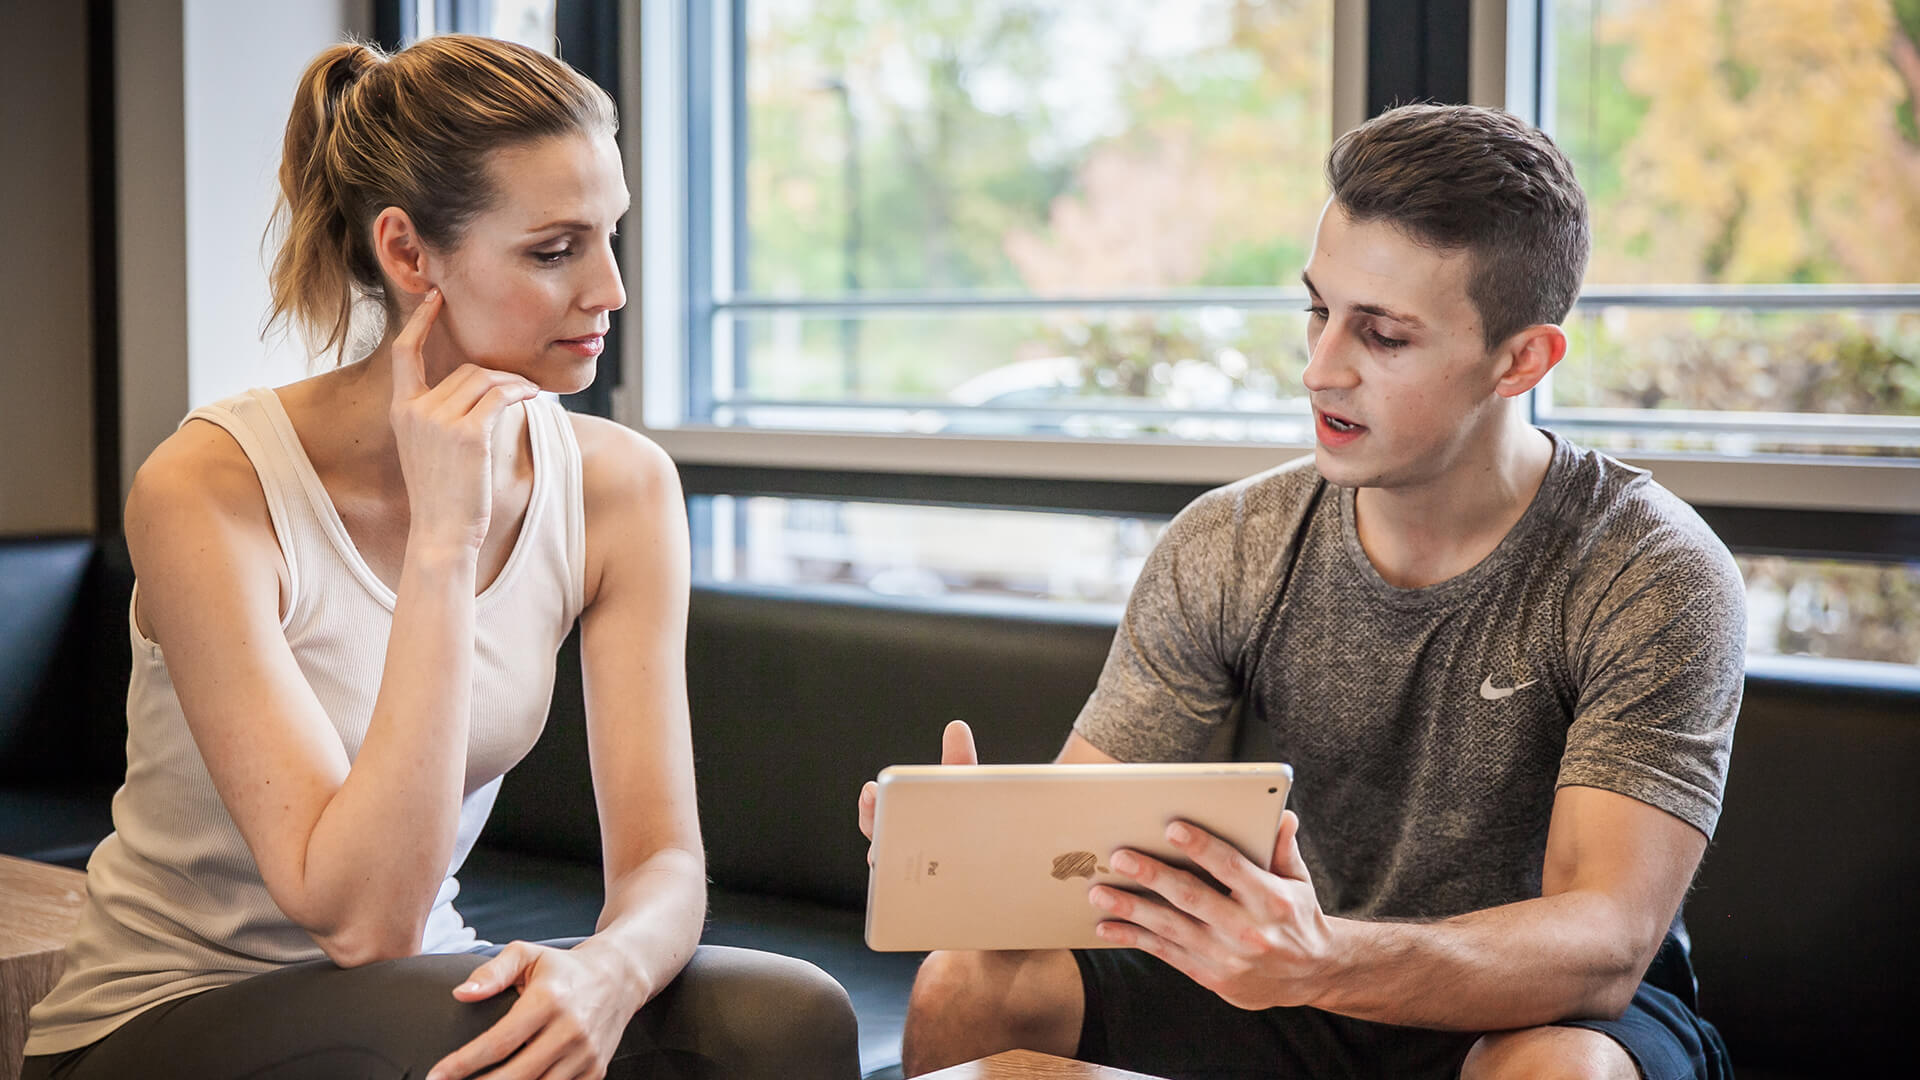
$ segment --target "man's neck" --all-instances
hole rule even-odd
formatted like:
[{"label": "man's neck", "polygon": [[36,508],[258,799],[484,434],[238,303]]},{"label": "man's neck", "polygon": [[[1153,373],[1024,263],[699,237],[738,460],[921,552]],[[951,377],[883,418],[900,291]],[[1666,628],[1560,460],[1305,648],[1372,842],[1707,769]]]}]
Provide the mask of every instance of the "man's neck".
[{"label": "man's neck", "polygon": [[1363,549],[1382,579],[1400,588],[1418,588],[1440,583],[1467,571],[1492,552],[1524,515],[1544,479],[1552,457],[1552,442],[1544,433],[1516,418],[1496,423],[1472,456],[1456,463],[1440,476],[1419,485],[1392,488],[1368,487],[1355,492],[1356,526]]}]

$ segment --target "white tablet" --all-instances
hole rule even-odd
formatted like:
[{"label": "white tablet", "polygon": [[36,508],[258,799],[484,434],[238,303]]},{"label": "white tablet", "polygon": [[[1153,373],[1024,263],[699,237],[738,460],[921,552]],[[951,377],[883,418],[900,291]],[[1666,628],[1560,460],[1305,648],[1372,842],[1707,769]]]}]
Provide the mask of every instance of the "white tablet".
[{"label": "white tablet", "polygon": [[892,766],[879,775],[866,922],[866,942],[873,950],[1113,948],[1094,933],[1102,914],[1086,898],[1092,883],[1138,889],[1137,884],[1105,866],[1112,851],[1125,846],[1183,866],[1192,865],[1165,840],[1166,825],[1185,820],[1222,837],[1263,868],[1270,860],[1291,778],[1290,766],[1271,763],[952,766]]}]

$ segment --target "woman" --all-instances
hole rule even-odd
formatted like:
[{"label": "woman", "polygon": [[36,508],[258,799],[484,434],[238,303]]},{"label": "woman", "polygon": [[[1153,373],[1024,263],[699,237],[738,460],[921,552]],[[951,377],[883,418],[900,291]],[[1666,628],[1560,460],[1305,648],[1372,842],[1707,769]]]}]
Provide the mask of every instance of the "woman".
[{"label": "woman", "polygon": [[[644,437],[605,421],[565,414],[552,397],[590,384],[611,313],[626,302],[611,241],[628,204],[610,99],[570,67],[529,49],[485,38],[446,35],[386,56],[356,43],[327,49],[306,70],[289,123],[280,173],[284,238],[272,272],[274,312],[344,354],[356,311],[379,304],[387,330],[366,358],[274,391],[257,390],[193,413],[138,471],[125,514],[135,572],[127,782],[114,799],[115,829],[89,861],[89,901],[56,988],[33,1012],[26,1077],[455,1077],[550,1078],[651,1075],[840,1076],[858,1073],[852,1015],[843,991],[810,965],[764,954],[696,946],[706,908],[683,669],[689,555],[683,506],[672,463]],[[478,835],[505,770],[531,747],[546,717],[558,646],[577,618],[608,895],[595,935],[578,941],[487,947],[454,911],[455,873]]]}]

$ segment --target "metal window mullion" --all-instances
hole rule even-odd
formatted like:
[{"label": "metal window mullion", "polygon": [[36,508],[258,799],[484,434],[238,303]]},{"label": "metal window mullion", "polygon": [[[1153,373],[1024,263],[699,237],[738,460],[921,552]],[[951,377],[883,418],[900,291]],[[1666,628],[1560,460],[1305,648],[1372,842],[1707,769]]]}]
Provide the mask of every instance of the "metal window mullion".
[{"label": "metal window mullion", "polygon": [[[714,311],[734,315],[776,312],[808,312],[829,315],[842,313],[971,310],[1174,308],[1227,307],[1264,310],[1304,305],[1307,293],[1297,289],[1198,289],[1148,294],[1041,294],[869,293],[859,296],[809,296],[775,297],[741,293],[713,300]],[[1575,311],[1614,307],[1661,308],[1715,308],[1765,310],[1920,310],[1920,285],[1890,286],[1729,286],[1725,287],[1603,286],[1586,290],[1576,300]]]},{"label": "metal window mullion", "polygon": [[712,20],[700,17],[699,4],[689,3],[684,21],[685,49],[683,68],[686,74],[685,191],[688,206],[685,263],[685,301],[679,316],[685,319],[688,377],[682,390],[687,417],[704,418],[713,408],[713,334],[716,269],[714,263],[715,189],[713,179],[714,49]]}]

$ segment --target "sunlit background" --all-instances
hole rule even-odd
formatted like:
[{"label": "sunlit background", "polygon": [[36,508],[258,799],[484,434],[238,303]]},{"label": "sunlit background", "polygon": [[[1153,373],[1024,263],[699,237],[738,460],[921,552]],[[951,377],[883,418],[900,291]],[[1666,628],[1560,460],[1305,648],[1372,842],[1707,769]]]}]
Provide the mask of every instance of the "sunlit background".
[{"label": "sunlit background", "polygon": [[[712,287],[689,363],[689,423],[757,429],[1309,445],[1299,271],[1327,190],[1320,169],[1333,135],[1333,0],[744,0],[733,69],[710,73],[740,99],[739,130],[716,131],[735,178],[692,191],[696,212],[711,215],[714,248],[694,255]],[[1591,201],[1595,246],[1585,296],[1568,322],[1572,352],[1531,403],[1536,421],[1612,452],[1681,451],[1729,457],[1920,457],[1920,0],[1542,0],[1540,120],[1572,159]],[[698,579],[929,599],[1118,606],[1165,519],[717,494],[694,497]],[[1920,664],[1920,564],[1747,557],[1751,651]],[[499,1],[486,12],[497,35],[550,44],[552,3]]]}]

